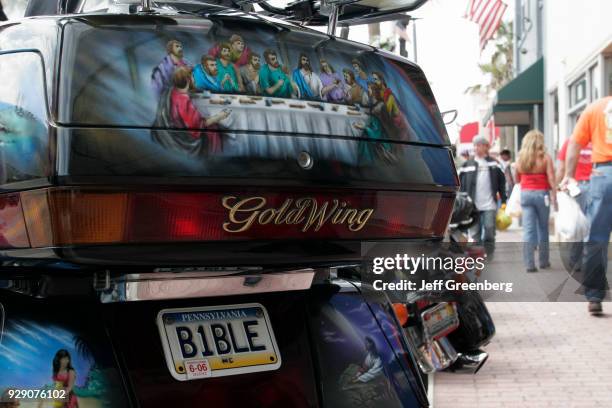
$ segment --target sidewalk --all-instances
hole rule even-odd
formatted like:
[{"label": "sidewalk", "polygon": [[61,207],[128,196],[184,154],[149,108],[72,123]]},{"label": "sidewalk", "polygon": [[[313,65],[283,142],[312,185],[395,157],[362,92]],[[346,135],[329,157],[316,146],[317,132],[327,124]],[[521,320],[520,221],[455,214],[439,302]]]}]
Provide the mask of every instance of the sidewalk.
[{"label": "sidewalk", "polygon": [[439,373],[435,374],[434,397],[434,408],[559,407],[577,408],[612,407],[612,303],[604,303],[604,309],[608,314],[598,318],[588,315],[585,303],[489,303],[488,307],[496,324],[497,334],[486,348],[491,357],[477,375],[461,373]]},{"label": "sidewalk", "polygon": [[491,343],[485,349],[491,357],[478,374],[454,373],[436,373],[434,383],[434,408],[561,407],[575,408],[612,407],[612,303],[604,303],[604,317],[592,317],[587,312],[587,305],[577,293],[578,283],[570,279],[558,288],[557,299],[578,299],[578,302],[533,302],[540,299],[540,293],[551,293],[567,275],[560,263],[558,251],[551,254],[552,268],[533,274],[525,274],[522,262],[522,230],[514,225],[509,230],[497,233],[498,242],[507,243],[497,246],[494,263],[504,266],[499,271],[502,277],[513,280],[518,288],[533,288],[533,293],[524,292],[526,302],[487,302],[496,326],[496,334]]}]

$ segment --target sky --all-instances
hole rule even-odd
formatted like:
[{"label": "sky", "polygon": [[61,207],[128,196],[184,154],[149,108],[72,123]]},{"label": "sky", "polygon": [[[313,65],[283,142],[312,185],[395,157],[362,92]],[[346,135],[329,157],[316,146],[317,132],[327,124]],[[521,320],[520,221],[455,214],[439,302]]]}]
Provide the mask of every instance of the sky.
[{"label": "sky", "polygon": [[[61,349],[67,349],[71,356],[73,366],[77,374],[76,384],[82,386],[89,370],[91,363],[86,360],[75,350],[73,334],[59,327],[51,325],[43,325],[33,321],[11,321],[6,328],[0,348],[0,390],[6,386],[25,388],[39,388],[52,383],[52,363],[56,352]],[[11,373],[10,378],[5,373]],[[4,383],[10,380],[10,384]]]},{"label": "sky", "polygon": [[[485,84],[488,80],[480,71],[478,67],[479,62],[485,62],[491,54],[491,49],[486,47],[481,56],[479,48],[478,25],[463,18],[469,0],[429,0],[425,5],[410,14],[419,19],[416,23],[417,39],[417,62],[427,76],[441,111],[458,109],[458,116],[455,122],[446,127],[452,142],[457,137],[461,126],[467,123],[479,120],[479,113],[471,97],[465,94],[466,88],[478,84]],[[367,25],[350,27],[349,39],[361,42],[368,42]],[[513,0],[504,0],[508,7],[504,15],[504,20],[513,20]],[[383,23],[381,30],[383,36],[393,31],[393,23]],[[407,44],[409,57],[412,61],[412,44]],[[408,27],[408,34],[412,36],[412,28]]]}]

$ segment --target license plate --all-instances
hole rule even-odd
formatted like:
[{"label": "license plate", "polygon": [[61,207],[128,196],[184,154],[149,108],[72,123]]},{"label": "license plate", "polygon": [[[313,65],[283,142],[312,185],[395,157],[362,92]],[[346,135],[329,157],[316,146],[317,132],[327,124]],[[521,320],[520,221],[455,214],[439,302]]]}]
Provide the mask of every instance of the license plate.
[{"label": "license plate", "polygon": [[454,330],[459,326],[459,320],[457,314],[455,304],[443,302],[434,307],[426,310],[421,315],[425,334],[431,339],[435,340],[445,336]]},{"label": "license plate", "polygon": [[281,359],[267,311],[260,303],[161,310],[158,314],[157,321],[167,364],[171,374],[177,380],[184,381],[274,370],[280,367]]}]

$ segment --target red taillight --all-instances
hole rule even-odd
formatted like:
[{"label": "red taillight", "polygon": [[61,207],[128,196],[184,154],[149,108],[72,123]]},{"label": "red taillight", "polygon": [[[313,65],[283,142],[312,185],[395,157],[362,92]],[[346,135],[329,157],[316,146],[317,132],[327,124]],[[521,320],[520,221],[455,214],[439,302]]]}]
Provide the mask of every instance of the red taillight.
[{"label": "red taillight", "polygon": [[430,302],[427,300],[418,300],[417,299],[416,304],[418,310],[422,310],[426,308],[426,307],[430,305]]},{"label": "red taillight", "polygon": [[418,238],[442,236],[452,206],[452,198],[439,193],[381,192],[344,193],[340,192],[302,192],[288,191],[268,193],[257,191],[240,193],[208,192],[138,192],[108,191],[91,189],[50,188],[24,192],[11,198],[18,203],[7,210],[0,209],[0,217],[21,220],[20,233],[11,237],[12,243],[3,243],[4,247],[39,247],[87,244],[144,243],[162,242],[285,239],[360,239]]},{"label": "red taillight", "polygon": [[0,248],[25,248],[29,247],[29,242],[21,206],[20,199],[18,194],[7,194],[0,197]]}]

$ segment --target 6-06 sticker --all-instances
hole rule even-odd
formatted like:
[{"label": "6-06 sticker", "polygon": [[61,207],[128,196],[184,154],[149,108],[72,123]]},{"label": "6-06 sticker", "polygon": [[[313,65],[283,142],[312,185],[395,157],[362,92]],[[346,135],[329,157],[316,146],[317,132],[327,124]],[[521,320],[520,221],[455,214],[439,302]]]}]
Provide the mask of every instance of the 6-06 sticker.
[{"label": "6-06 sticker", "polygon": [[201,360],[196,360],[186,361],[185,365],[187,377],[189,379],[205,378],[211,376],[211,372],[208,360],[206,358]]}]

